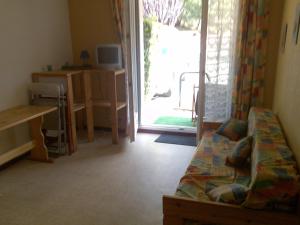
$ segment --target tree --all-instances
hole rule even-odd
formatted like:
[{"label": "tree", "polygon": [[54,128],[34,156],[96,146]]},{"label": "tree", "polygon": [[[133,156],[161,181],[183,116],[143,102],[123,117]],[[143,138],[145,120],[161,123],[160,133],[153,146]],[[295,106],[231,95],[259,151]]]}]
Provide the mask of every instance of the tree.
[{"label": "tree", "polygon": [[178,27],[195,30],[199,30],[200,29],[201,21],[201,10],[202,0],[185,0],[182,12],[177,21],[176,26]]},{"label": "tree", "polygon": [[149,18],[156,18],[158,23],[159,22],[166,25],[173,26],[177,23],[178,18],[181,14],[183,9],[184,1],[185,0],[143,0],[144,13],[144,17]]}]

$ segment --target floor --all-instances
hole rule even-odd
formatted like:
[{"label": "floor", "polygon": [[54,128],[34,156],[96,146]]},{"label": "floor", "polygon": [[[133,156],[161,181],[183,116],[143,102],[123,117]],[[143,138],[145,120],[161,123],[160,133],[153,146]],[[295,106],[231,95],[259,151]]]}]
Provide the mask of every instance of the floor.
[{"label": "floor", "polygon": [[105,133],[98,133],[95,143],[86,143],[82,141],[79,145],[79,150],[75,155],[57,158],[54,164],[40,163],[27,160],[21,160],[0,172],[0,224],[11,225],[162,225],[162,194],[173,194],[178,183],[194,153],[196,147],[183,146],[155,143],[156,135],[138,134],[136,143],[129,143],[128,139],[123,139],[121,144],[117,146],[112,146],[109,134]]}]

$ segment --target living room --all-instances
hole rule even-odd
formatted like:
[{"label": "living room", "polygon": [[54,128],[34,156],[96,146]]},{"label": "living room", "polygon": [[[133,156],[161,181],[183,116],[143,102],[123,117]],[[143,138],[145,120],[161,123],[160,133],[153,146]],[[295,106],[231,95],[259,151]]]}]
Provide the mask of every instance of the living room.
[{"label": "living room", "polygon": [[[143,58],[138,41],[130,29],[126,35],[120,31],[120,21],[135,21],[129,13],[142,8],[141,1],[93,0],[88,1],[72,0],[5,0],[0,3],[0,27],[1,31],[0,44],[2,55],[0,63],[2,81],[0,85],[1,100],[0,105],[0,224],[114,224],[142,225],[217,224],[299,224],[299,204],[292,201],[299,191],[299,186],[289,184],[290,190],[296,190],[288,201],[293,207],[279,211],[277,205],[266,201],[264,205],[259,207],[249,200],[253,193],[254,177],[247,190],[248,201],[231,204],[211,197],[208,203],[201,198],[204,194],[183,185],[197,181],[187,176],[198,171],[190,170],[198,151],[201,163],[210,154],[202,155],[201,148],[209,142],[204,133],[211,132],[211,128],[219,130],[231,119],[245,120],[249,129],[246,136],[254,136],[252,151],[247,160],[251,163],[257,159],[255,166],[266,166],[260,160],[259,146],[273,148],[269,143],[261,143],[251,126],[251,121],[263,131],[261,113],[268,114],[282,137],[278,143],[268,136],[276,144],[283,145],[291,151],[284,152],[293,160],[286,162],[276,155],[278,161],[272,163],[284,162],[284,168],[297,168],[300,162],[299,116],[300,104],[300,32],[300,0],[235,0],[239,15],[235,42],[237,46],[234,63],[245,70],[233,71],[233,94],[230,93],[232,118],[214,123],[205,122],[205,94],[200,87],[197,119],[195,125],[197,132],[196,145],[176,145],[156,142],[161,133],[154,132],[137,132],[139,125],[138,119],[140,88],[134,88],[138,81],[133,75],[142,72],[138,65]],[[62,106],[33,106],[29,92],[33,90],[36,77],[46,83],[54,77],[64,90],[62,99],[66,102],[65,134],[61,144],[66,146],[52,158],[42,123],[48,126],[47,115],[57,111]],[[108,72],[98,68],[97,46],[106,46],[113,44],[128,52],[124,67]],[[209,1],[202,0],[201,17],[209,16]],[[203,18],[200,37],[206,39],[205,28],[209,23]],[[232,146],[240,140],[225,139],[220,137],[223,144]],[[200,69],[199,84],[205,86],[205,70]],[[299,169],[291,170],[287,171],[299,183]],[[228,157],[224,155],[208,165],[213,168],[215,162],[222,163]],[[279,185],[283,190],[276,192],[285,196],[287,184]],[[181,136],[170,133],[177,139],[190,138],[188,133]],[[247,31],[254,31],[243,36],[239,39],[238,34]],[[203,54],[198,64],[205,67]],[[125,46],[120,35],[128,38]],[[201,41],[201,50],[205,49],[205,41]],[[257,106],[267,111],[255,110]],[[228,173],[237,171],[226,168]],[[265,195],[260,195],[258,199],[264,199]],[[137,23],[134,27],[139,34]],[[227,0],[219,0],[226,5]],[[39,87],[42,92],[48,89]],[[190,214],[186,207],[191,208]]]}]

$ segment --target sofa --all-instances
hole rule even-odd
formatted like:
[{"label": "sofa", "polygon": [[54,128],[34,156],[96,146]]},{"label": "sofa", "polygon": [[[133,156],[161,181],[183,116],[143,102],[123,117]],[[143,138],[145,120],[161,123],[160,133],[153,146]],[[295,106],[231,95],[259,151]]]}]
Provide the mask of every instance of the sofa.
[{"label": "sofa", "polygon": [[[187,169],[185,174],[181,179],[176,191],[175,196],[163,196],[164,225],[201,224],[280,224],[300,224],[300,211],[298,205],[299,200],[300,180],[297,164],[292,151],[287,144],[279,122],[275,114],[270,110],[262,108],[252,108],[249,114],[247,135],[252,137],[252,150],[249,159],[244,163],[243,167],[238,168],[227,165],[226,160],[227,156],[231,154],[237,142],[229,139],[213,131],[205,132],[190,164]],[[216,188],[233,184],[240,185],[248,188],[243,200],[238,204],[231,204],[227,202],[213,201],[208,193]]]}]

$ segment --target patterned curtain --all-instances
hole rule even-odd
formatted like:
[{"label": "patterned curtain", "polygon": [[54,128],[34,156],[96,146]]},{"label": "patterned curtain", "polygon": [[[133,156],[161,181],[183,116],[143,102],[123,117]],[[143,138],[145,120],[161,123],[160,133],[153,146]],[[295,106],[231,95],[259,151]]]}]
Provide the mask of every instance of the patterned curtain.
[{"label": "patterned curtain", "polygon": [[268,28],[269,10],[269,0],[242,0],[240,3],[240,20],[236,48],[237,48],[236,55],[236,74],[234,78],[234,82],[232,104],[232,117],[239,119],[246,120],[251,106],[262,106],[264,99],[264,81],[266,62],[266,52]]},{"label": "patterned curtain", "polygon": [[125,26],[124,7],[124,0],[111,0],[112,6],[113,14],[117,28],[118,35],[121,43],[122,48],[123,60],[123,65],[125,65],[124,63],[126,59],[126,51],[125,32]]},{"label": "patterned curtain", "polygon": [[[125,90],[127,97],[126,96],[127,101],[127,105],[129,105],[129,97],[128,76],[128,66],[127,61],[128,63],[127,54],[127,42],[126,37],[125,16],[125,0],[111,0],[113,15],[114,16],[118,34],[120,41],[122,50],[122,54],[123,68],[124,66],[126,72],[125,81]],[[126,113],[127,119],[126,130],[127,135],[131,124],[129,113],[129,107],[126,107],[127,112]]]}]

